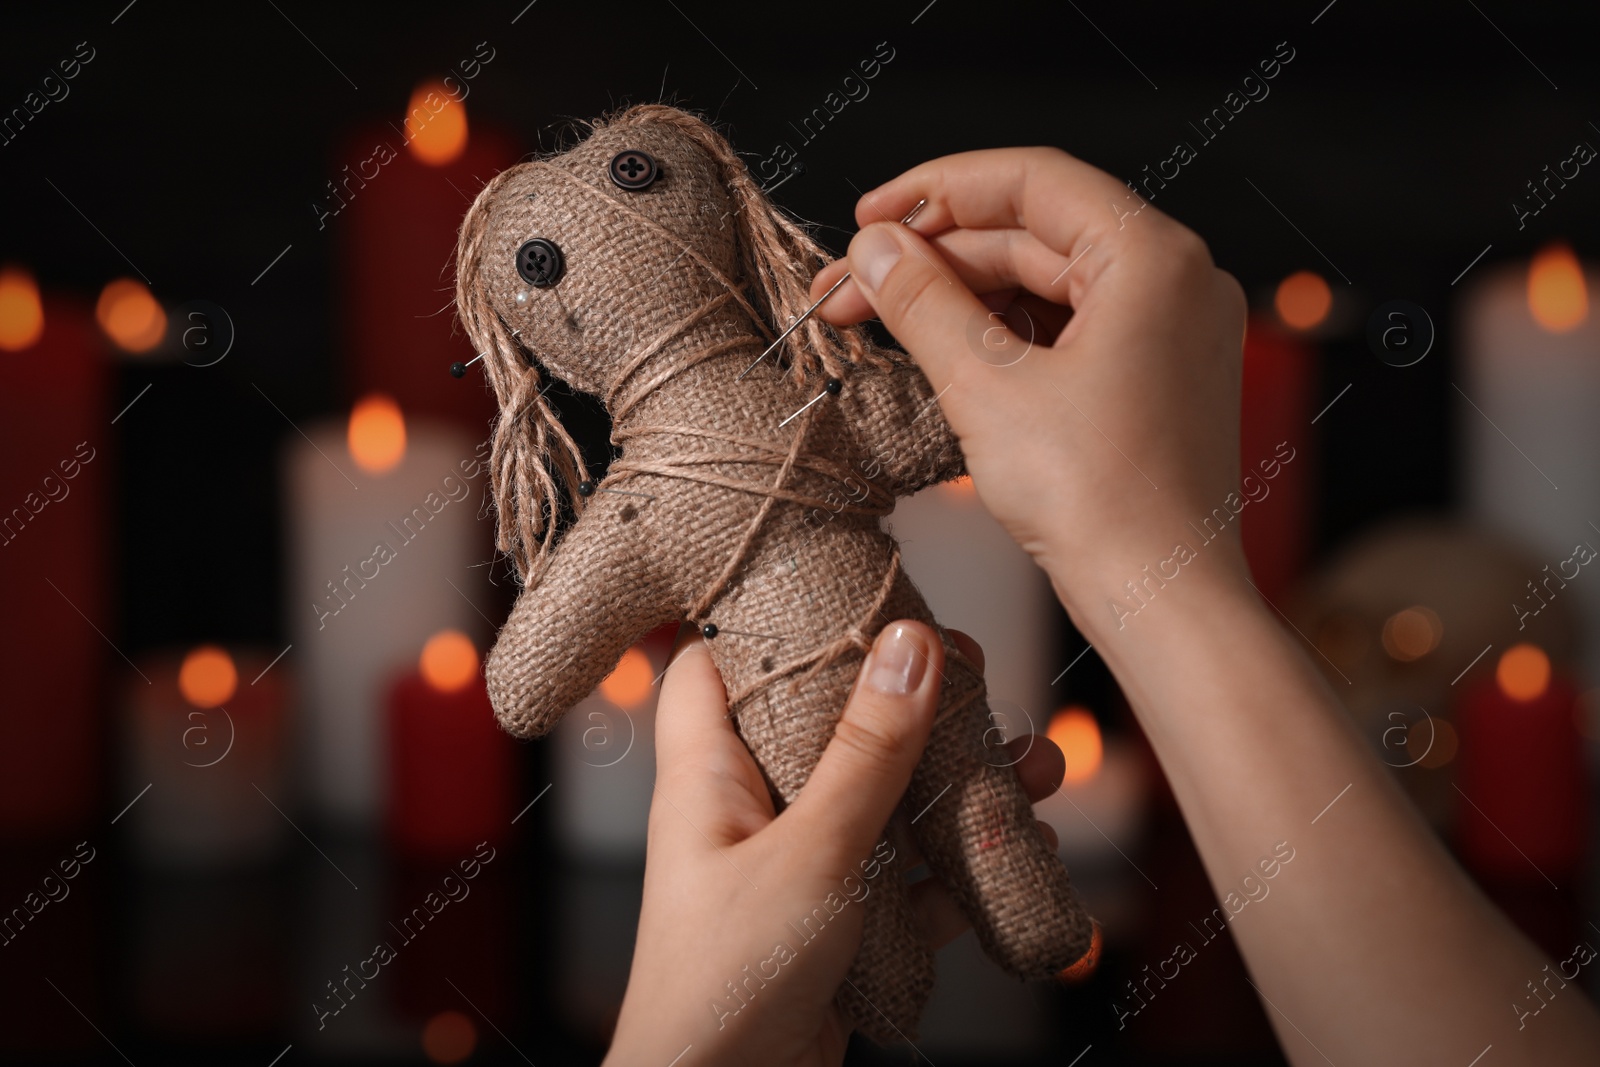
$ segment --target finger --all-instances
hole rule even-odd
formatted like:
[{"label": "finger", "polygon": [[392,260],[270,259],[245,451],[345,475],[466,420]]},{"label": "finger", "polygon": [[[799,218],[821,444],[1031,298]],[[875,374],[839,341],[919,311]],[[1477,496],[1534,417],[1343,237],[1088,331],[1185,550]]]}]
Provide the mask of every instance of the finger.
[{"label": "finger", "polygon": [[912,914],[923,936],[934,950],[945,946],[970,929],[970,924],[943,884],[931,877],[910,886],[909,893]]},{"label": "finger", "polygon": [[720,846],[741,840],[771,819],[770,800],[759,771],[729,718],[724,686],[702,638],[694,631],[675,651],[664,674],[655,725],[656,761],[656,793],[676,815],[657,824],[663,827],[686,825],[695,835]]},{"label": "finger", "polygon": [[874,848],[903,794],[928,738],[938,700],[944,658],[942,644],[927,625],[914,622],[896,622],[884,627],[868,656],[828,746],[796,800],[776,822],[797,853],[821,850],[830,866],[849,867]]},{"label": "finger", "polygon": [[[1011,293],[1020,288],[1037,293],[1064,293],[1063,279],[1078,266],[1024,230],[976,230],[956,229],[928,238],[963,283],[976,294]],[[866,295],[853,280],[840,287],[819,308],[818,314],[828,321],[840,325],[852,324],[876,315]],[[811,287],[812,300],[819,299],[853,266],[848,258],[832,262],[816,274]],[[989,305],[997,311],[1010,300]]]},{"label": "finger", "polygon": [[856,284],[864,291],[877,316],[916,361],[936,391],[941,393],[960,377],[990,368],[973,354],[971,336],[975,323],[988,344],[1015,346],[1011,350],[1024,350],[1024,343],[1004,327],[991,323],[990,313],[931,244],[902,225],[882,222],[862,229],[852,241],[848,250]]},{"label": "finger", "polygon": [[1053,794],[1061,786],[1065,771],[1065,758],[1060,748],[1045,735],[1030,734],[1012,740],[1004,746],[1010,754],[1030,802],[1036,803]]},{"label": "finger", "polygon": [[963,631],[946,627],[945,632],[951,639],[963,656],[972,663],[980,675],[984,672],[986,660],[982,648],[976,640]]},{"label": "finger", "polygon": [[1126,229],[1129,212],[1138,211],[1139,222],[1166,219],[1125,183],[1061,150],[1047,147],[1025,147],[959,153],[922,163],[862,196],[856,207],[856,220],[861,227],[902,217],[918,200],[928,200],[915,221],[919,231],[932,234],[954,227],[974,229],[1026,229],[1059,253],[1066,254]]}]

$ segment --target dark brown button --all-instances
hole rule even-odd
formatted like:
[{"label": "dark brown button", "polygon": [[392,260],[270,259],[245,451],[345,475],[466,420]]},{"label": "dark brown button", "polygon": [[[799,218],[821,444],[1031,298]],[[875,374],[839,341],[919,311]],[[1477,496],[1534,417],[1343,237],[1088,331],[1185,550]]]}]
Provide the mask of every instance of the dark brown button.
[{"label": "dark brown button", "polygon": [[516,257],[517,270],[522,279],[535,288],[545,288],[555,285],[564,273],[564,259],[560,250],[553,242],[543,238],[533,238],[523,244],[518,250]]},{"label": "dark brown button", "polygon": [[612,158],[608,168],[609,177],[618,187],[628,191],[639,191],[649,186],[659,177],[660,169],[656,160],[649,154],[639,150],[630,149],[620,152]]}]

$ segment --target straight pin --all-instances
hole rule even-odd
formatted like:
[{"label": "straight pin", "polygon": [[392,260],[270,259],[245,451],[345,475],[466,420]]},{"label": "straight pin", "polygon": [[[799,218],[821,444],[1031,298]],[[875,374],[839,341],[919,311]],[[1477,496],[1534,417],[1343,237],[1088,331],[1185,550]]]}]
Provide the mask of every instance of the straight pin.
[{"label": "straight pin", "polygon": [[[851,277],[851,272],[846,272],[827,292],[807,309],[769,345],[767,349],[737,377],[736,381],[741,380],[775,350],[800,326],[837,290]],[[901,221],[901,225],[910,225],[928,201],[924,198],[919,200]]]},{"label": "straight pin", "polygon": [[463,377],[468,367],[484,358],[486,352],[480,352],[471,360],[464,363],[458,361],[451,364],[449,369],[452,376],[459,379]]},{"label": "straight pin", "polygon": [[839,379],[829,379],[821,393],[781,422],[779,428],[785,426],[826,396],[839,394],[842,389],[842,384]]}]

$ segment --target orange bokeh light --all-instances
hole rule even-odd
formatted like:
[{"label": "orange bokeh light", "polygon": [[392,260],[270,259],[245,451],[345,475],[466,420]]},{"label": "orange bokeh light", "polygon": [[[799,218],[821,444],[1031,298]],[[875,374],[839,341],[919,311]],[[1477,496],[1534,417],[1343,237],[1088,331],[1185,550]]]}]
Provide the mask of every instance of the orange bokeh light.
[{"label": "orange bokeh light", "polygon": [[196,707],[206,709],[217,707],[230,700],[236,691],[238,678],[234,662],[226,651],[216,646],[202,645],[188,653],[179,669],[178,686],[183,698]]},{"label": "orange bokeh light", "polygon": [[158,345],[166,333],[167,321],[165,313],[144,283],[128,278],[123,278],[107,283],[96,304],[96,319],[105,333],[117,346],[131,353],[143,353]]},{"label": "orange bokeh light", "polygon": [[1545,652],[1536,646],[1524,643],[1513,646],[1500,657],[1496,672],[1496,678],[1502,693],[1518,702],[1531,702],[1546,693],[1550,681],[1551,667],[1549,659]]},{"label": "orange bokeh light", "polygon": [[1064,785],[1083,784],[1093,779],[1103,763],[1103,743],[1101,733],[1094,716],[1084,708],[1073,706],[1061,710],[1052,717],[1046,734],[1063,752],[1065,759]]},{"label": "orange bokeh light", "polygon": [[423,647],[419,660],[419,670],[425,682],[440,692],[455,692],[465,687],[477,676],[479,661],[476,648],[468,637],[459,631],[445,630],[430,637]]},{"label": "orange bokeh light", "polygon": [[1582,267],[1571,248],[1563,242],[1554,242],[1537,253],[1531,263],[1527,281],[1528,304],[1531,315],[1542,328],[1553,333],[1568,333],[1587,320],[1588,300]]},{"label": "orange bokeh light", "polygon": [[43,309],[37,284],[29,272],[21,267],[7,266],[0,269],[0,348],[9,351],[21,351],[34,345],[42,335],[44,327]]},{"label": "orange bokeh light", "polygon": [[1452,724],[1444,719],[1430,718],[1414,724],[1407,730],[1406,747],[1408,755],[1422,767],[1428,769],[1437,769],[1446,765],[1455,757],[1459,747],[1459,736]]},{"label": "orange bokeh light", "polygon": [[1386,652],[1394,659],[1403,662],[1410,662],[1418,659],[1437,648],[1443,636],[1443,625],[1437,613],[1425,606],[1414,606],[1395,613],[1384,623],[1381,639]]},{"label": "orange bokeh light", "polygon": [[406,430],[404,418],[396,401],[387,395],[374,393],[359,400],[352,409],[348,430],[348,447],[353,460],[362,469],[370,473],[384,473],[398,465],[404,455],[406,447]]},{"label": "orange bokeh light", "polygon": [[1286,277],[1278,286],[1275,296],[1275,307],[1280,318],[1286,325],[1299,330],[1308,330],[1322,323],[1331,309],[1332,295],[1329,285],[1321,276],[1311,271],[1298,271]]},{"label": "orange bokeh light", "polygon": [[961,498],[966,498],[971,496],[976,492],[970,475],[964,475],[958,478],[942,483],[941,488],[952,497]]},{"label": "orange bokeh light", "polygon": [[1103,940],[1102,928],[1099,922],[1094,922],[1092,926],[1091,944],[1084,956],[1058,973],[1058,979],[1073,984],[1084,981],[1094,973],[1102,956]]},{"label": "orange bokeh light", "polygon": [[423,1028],[421,1039],[424,1052],[430,1061],[441,1064],[455,1064],[463,1061],[471,1055],[476,1046],[476,1030],[471,1020],[461,1012],[448,1010],[431,1017]]},{"label": "orange bokeh light", "polygon": [[648,656],[637,646],[633,646],[625,653],[615,669],[600,684],[601,693],[607,700],[621,708],[628,709],[636,707],[643,702],[651,690],[654,676]]},{"label": "orange bokeh light", "polygon": [[440,81],[428,81],[418,85],[411,96],[404,124],[411,152],[420,162],[434,166],[442,166],[454,161],[465,151],[468,139],[468,124],[464,104],[452,97]]}]

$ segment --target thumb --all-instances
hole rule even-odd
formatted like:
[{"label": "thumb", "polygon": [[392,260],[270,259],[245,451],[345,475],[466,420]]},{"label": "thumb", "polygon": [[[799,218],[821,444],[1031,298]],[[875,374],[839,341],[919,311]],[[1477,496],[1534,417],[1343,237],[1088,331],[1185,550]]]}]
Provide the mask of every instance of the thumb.
[{"label": "thumb", "polygon": [[894,622],[879,633],[828,746],[796,801],[777,820],[806,852],[821,850],[838,865],[850,866],[873,850],[905,791],[929,737],[943,681],[943,644],[929,626],[914,622]]},{"label": "thumb", "polygon": [[989,344],[995,328],[1005,329],[932,245],[909,227],[894,223],[874,223],[859,231],[847,249],[854,279],[884,325],[916,361],[937,391],[942,390],[974,359],[973,343]]}]

